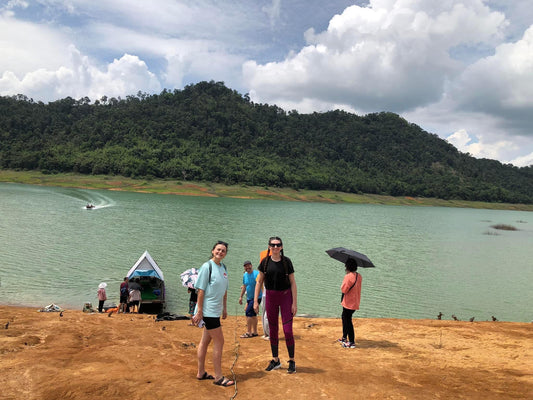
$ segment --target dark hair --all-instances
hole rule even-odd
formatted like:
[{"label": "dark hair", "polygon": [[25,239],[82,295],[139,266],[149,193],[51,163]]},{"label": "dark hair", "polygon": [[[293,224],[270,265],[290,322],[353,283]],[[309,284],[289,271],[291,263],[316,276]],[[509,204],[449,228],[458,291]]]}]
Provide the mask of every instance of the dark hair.
[{"label": "dark hair", "polygon": [[280,237],[274,236],[272,237],[270,237],[268,243],[269,241],[269,246],[270,244],[270,242],[273,240],[279,240],[283,246],[283,244],[282,239]]},{"label": "dark hair", "polygon": [[[282,262],[284,267],[287,281],[291,282],[290,281],[288,277],[288,267],[287,263],[286,258],[284,255],[283,248],[283,242],[281,238],[277,236],[274,236],[269,238],[268,244],[267,255],[261,260],[260,265],[261,266],[266,267],[268,263],[268,259],[272,257],[271,256],[270,244],[272,240],[279,240],[282,246],[280,253]],[[265,273],[266,275],[266,271],[265,269]]]},{"label": "dark hair", "polygon": [[282,246],[280,253],[281,257],[282,255],[282,260],[284,255],[283,248],[283,242],[281,238],[277,236],[273,236],[269,238],[268,243],[267,256],[271,255],[270,254],[270,249],[271,241],[274,240],[279,240]]},{"label": "dark hair", "polygon": [[214,245],[212,249],[213,251],[216,247],[216,246],[220,244],[220,245],[224,245],[226,248],[226,252],[228,249],[228,243],[223,241],[218,240]]},{"label": "dark hair", "polygon": [[347,271],[352,272],[356,272],[357,270],[357,264],[356,260],[349,258],[345,263],[345,267]]}]

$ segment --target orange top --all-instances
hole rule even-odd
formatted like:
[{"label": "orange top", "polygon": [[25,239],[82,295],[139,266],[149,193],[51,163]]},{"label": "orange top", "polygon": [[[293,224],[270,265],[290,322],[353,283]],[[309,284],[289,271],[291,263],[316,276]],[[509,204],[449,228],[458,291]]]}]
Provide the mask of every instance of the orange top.
[{"label": "orange top", "polygon": [[361,292],[362,276],[356,272],[354,273],[351,272],[346,274],[343,280],[341,287],[341,292],[345,294],[341,303],[344,308],[352,310],[358,310],[360,305]]},{"label": "orange top", "polygon": [[266,257],[268,253],[268,249],[261,251],[260,254],[260,262]]}]

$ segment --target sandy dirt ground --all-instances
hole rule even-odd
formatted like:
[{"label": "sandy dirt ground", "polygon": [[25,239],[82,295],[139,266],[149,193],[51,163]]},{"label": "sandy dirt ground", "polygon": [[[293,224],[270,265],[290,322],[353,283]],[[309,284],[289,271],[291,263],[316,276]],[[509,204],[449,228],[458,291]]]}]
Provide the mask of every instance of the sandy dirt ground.
[{"label": "sandy dirt ground", "polygon": [[[139,314],[103,314],[66,310],[61,317],[58,313],[40,313],[35,309],[0,305],[0,399],[92,399],[307,399],[533,399],[533,324],[528,323],[377,319],[355,319],[357,349],[343,349],[336,340],[341,334],[341,322],[337,319],[295,318],[295,325],[297,374],[287,374],[287,353],[284,344],[280,343],[281,369],[269,372],[263,371],[271,357],[269,343],[260,337],[239,339],[246,326],[245,316],[231,317],[223,321],[225,340],[223,363],[224,375],[236,378],[236,386],[225,388],[213,385],[211,381],[196,381],[196,352],[201,333],[201,328],[189,326],[186,320],[156,322],[153,315]],[[207,370],[212,374],[211,345],[208,354]]]}]

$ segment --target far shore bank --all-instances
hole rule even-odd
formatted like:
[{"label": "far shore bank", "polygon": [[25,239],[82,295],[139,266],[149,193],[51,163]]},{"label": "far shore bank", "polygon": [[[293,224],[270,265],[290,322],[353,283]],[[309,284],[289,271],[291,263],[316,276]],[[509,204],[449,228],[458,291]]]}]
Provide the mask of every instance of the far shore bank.
[{"label": "far shore bank", "polygon": [[112,190],[160,194],[257,199],[312,202],[366,204],[417,206],[450,207],[503,210],[522,211],[533,211],[533,204],[518,204],[498,203],[458,200],[449,200],[404,196],[398,197],[368,194],[355,194],[331,191],[296,190],[288,188],[280,188],[239,185],[225,185],[217,183],[195,182],[174,180],[152,179],[135,179],[117,176],[85,175],[69,173],[53,174],[46,174],[36,171],[22,171],[0,170],[0,182],[6,182],[86,189]]}]

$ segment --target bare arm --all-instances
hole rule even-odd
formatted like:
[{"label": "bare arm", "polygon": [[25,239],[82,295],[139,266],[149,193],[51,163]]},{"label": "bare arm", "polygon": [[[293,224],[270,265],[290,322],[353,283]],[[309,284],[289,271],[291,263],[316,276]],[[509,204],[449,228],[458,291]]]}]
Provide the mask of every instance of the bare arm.
[{"label": "bare arm", "polygon": [[241,286],[241,291],[239,300],[239,304],[242,304],[242,300],[243,296],[246,291],[246,286],[244,285]]},{"label": "bare arm", "polygon": [[226,319],[227,317],[227,291],[226,291],[223,298],[223,308],[222,319]]},{"label": "bare arm", "polygon": [[254,296],[254,311],[257,313],[259,310],[259,301],[258,303],[259,293],[260,293],[264,283],[264,278],[265,276],[263,272],[259,271],[259,274],[256,281]]},{"label": "bare arm", "polygon": [[205,293],[205,291],[201,289],[198,289],[197,298],[197,312],[193,317],[193,322],[196,326],[203,318],[203,304]]},{"label": "bare arm", "polygon": [[292,296],[292,311],[293,317],[296,315],[297,311],[297,287],[294,276],[294,273],[293,273],[289,275],[289,279],[291,288]]}]

